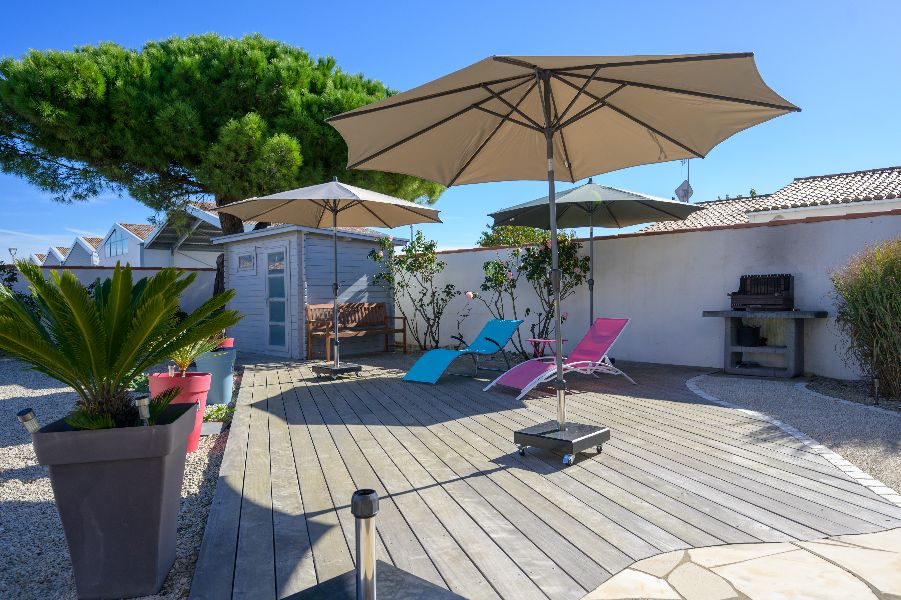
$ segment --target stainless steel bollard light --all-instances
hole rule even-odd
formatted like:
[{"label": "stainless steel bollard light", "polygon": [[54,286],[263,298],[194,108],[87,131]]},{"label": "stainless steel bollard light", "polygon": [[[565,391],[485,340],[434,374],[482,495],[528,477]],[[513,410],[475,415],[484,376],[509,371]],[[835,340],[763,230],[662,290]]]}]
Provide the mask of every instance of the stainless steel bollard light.
[{"label": "stainless steel bollard light", "polygon": [[379,510],[378,495],[376,491],[371,489],[360,489],[353,494],[351,504],[352,513],[356,520],[355,530],[356,534],[356,600],[376,600],[376,538],[375,517]]},{"label": "stainless steel bollard light", "polygon": [[142,396],[134,399],[133,404],[137,409],[144,426],[149,426],[150,412],[150,401],[149,396]]},{"label": "stainless steel bollard light", "polygon": [[31,434],[33,434],[38,431],[41,427],[32,408],[27,408],[17,412],[17,418],[26,430]]}]

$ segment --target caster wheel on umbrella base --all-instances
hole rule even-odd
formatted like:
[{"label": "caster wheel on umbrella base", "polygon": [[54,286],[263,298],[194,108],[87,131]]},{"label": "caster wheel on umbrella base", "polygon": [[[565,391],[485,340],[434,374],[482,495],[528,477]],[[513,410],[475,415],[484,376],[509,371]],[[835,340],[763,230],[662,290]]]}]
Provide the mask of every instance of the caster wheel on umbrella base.
[{"label": "caster wheel on umbrella base", "polygon": [[571,454],[567,454],[563,456],[563,465],[568,466],[574,464],[575,460],[575,456]]},{"label": "caster wheel on umbrella base", "polygon": [[518,454],[521,456],[525,456],[525,449],[527,449],[523,446],[518,446]]}]

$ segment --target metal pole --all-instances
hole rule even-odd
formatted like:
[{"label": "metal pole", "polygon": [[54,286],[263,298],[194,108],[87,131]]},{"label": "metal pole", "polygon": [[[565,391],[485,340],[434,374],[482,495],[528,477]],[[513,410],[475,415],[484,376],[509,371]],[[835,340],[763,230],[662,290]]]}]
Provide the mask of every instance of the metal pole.
[{"label": "metal pole", "polygon": [[550,74],[546,71],[539,71],[539,76],[543,82],[543,103],[545,122],[545,131],[547,154],[548,191],[550,218],[552,263],[551,276],[554,299],[555,342],[555,357],[556,371],[555,386],[557,397],[557,418],[558,428],[561,432],[566,429],[565,404],[565,382],[563,378],[563,358],[562,323],[560,301],[560,280],[559,257],[557,239],[557,222],[555,192],[555,175],[554,168],[553,129],[551,115],[551,99]]},{"label": "metal pole", "polygon": [[377,595],[376,584],[376,538],[375,517],[379,509],[378,495],[373,489],[362,489],[354,492],[351,502],[352,513],[355,518],[356,548],[356,600],[375,600]]},{"label": "metal pole", "polygon": [[333,285],[334,307],[333,313],[334,329],[334,366],[336,369],[340,367],[339,352],[339,327],[338,323],[339,303],[338,295],[339,291],[338,278],[338,261],[337,238],[337,201],[332,209],[333,233],[333,263],[334,278]]},{"label": "metal pole", "polygon": [[589,211],[589,246],[590,268],[590,274],[588,283],[590,294],[590,316],[589,329],[593,326],[594,320],[594,267],[593,226],[593,214],[594,210]]}]

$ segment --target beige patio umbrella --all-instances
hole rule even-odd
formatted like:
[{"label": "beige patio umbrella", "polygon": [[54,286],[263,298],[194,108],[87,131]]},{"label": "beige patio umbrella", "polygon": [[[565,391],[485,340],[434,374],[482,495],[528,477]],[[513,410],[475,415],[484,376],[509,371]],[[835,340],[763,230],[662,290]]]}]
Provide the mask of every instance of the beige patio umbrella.
[{"label": "beige patio umbrella", "polygon": [[507,180],[547,179],[551,230],[557,353],[557,423],[560,431],[566,430],[559,292],[559,280],[554,183],[558,176],[573,183],[588,176],[636,165],[704,156],[717,144],[741,130],[799,109],[769,88],[759,75],[751,53],[697,55],[556,57],[493,56],[414,89],[328,119],[347,141],[349,169],[374,169],[415,175],[448,185]]},{"label": "beige patio umbrella", "polygon": [[245,221],[260,221],[284,223],[317,228],[331,227],[333,231],[333,245],[334,271],[333,288],[334,304],[333,323],[335,336],[333,365],[324,365],[313,370],[333,376],[340,374],[360,371],[359,365],[341,364],[339,358],[339,326],[338,321],[339,299],[337,238],[338,227],[378,227],[393,228],[403,225],[419,223],[440,223],[437,210],[377,192],[338,182],[336,177],[333,181],[265,196],[252,198],[220,207],[217,211],[233,215]]}]

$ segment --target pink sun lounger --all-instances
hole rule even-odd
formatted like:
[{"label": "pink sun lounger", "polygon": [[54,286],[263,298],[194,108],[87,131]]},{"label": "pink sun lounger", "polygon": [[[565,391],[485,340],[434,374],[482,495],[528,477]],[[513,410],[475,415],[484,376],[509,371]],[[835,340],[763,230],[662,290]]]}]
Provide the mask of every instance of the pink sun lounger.
[{"label": "pink sun lounger", "polygon": [[[630,319],[608,318],[598,318],[590,329],[563,361],[563,373],[572,372],[595,375],[602,373],[621,375],[634,384],[634,380],[613,365],[607,354],[628,323]],[[556,373],[555,358],[553,356],[536,358],[519,364],[507,371],[484,388],[486,391],[493,386],[498,385],[520,391],[517,400],[522,398],[537,386],[553,380]]]}]

